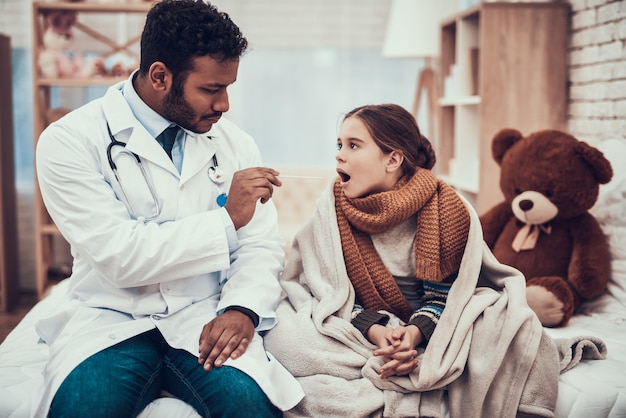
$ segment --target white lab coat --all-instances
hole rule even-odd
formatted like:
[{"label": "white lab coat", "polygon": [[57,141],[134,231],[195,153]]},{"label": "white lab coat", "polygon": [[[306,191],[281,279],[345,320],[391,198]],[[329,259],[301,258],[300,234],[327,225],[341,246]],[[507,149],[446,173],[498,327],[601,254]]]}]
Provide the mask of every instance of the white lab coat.
[{"label": "white lab coat", "polygon": [[[273,203],[258,204],[252,222],[237,231],[238,246],[231,254],[224,226],[225,210],[217,205],[215,197],[228,191],[233,172],[248,167],[260,165],[260,153],[252,138],[223,117],[211,130],[210,137],[187,133],[182,170],[180,175],[159,144],[134,117],[121,92],[123,82],[110,88],[102,98],[89,103],[51,125],[42,133],[36,151],[38,178],[42,196],[50,215],[70,245],[74,261],[66,302],[37,325],[38,332],[50,349],[50,360],[45,372],[45,388],[37,416],[44,416],[57,389],[74,367],[91,355],[107,347],[155,327],[160,330],[170,345],[198,356],[198,342],[202,327],[229,305],[245,306],[258,314],[261,320],[256,331],[272,328],[276,320],[274,310],[281,292],[277,279],[282,268],[284,251],[277,227],[277,215]],[[299,384],[273,357],[265,352],[261,337],[256,335],[244,356],[226,363],[242,370],[254,378],[274,404],[283,410],[290,409],[304,396]],[[161,212],[156,220],[145,222],[155,211],[154,201],[139,168],[128,154],[119,154],[123,147],[115,146],[111,151],[124,189],[139,219],[130,214],[128,204],[109,164],[106,151],[110,141],[106,126],[107,122],[116,140],[127,143],[126,149],[138,155],[158,196]],[[207,176],[215,153],[227,180],[217,185]]]}]

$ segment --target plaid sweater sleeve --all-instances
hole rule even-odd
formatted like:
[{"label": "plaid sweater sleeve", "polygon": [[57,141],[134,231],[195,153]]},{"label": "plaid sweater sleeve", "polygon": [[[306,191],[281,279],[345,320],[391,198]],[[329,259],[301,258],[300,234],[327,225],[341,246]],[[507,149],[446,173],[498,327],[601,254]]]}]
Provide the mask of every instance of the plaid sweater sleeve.
[{"label": "plaid sweater sleeve", "polygon": [[408,323],[417,326],[424,336],[426,343],[429,341],[441,316],[446,305],[448,294],[453,282],[456,279],[457,273],[455,273],[439,283],[435,283],[423,281],[423,289],[424,293],[422,301],[422,305],[411,317]]}]

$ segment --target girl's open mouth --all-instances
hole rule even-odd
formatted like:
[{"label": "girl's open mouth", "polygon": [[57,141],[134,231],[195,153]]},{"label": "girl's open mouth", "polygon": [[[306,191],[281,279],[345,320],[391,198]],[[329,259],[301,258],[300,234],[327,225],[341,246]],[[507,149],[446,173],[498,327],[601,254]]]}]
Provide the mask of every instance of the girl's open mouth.
[{"label": "girl's open mouth", "polygon": [[339,171],[337,172],[340,178],[342,183],[348,182],[350,180],[350,176],[343,172]]}]

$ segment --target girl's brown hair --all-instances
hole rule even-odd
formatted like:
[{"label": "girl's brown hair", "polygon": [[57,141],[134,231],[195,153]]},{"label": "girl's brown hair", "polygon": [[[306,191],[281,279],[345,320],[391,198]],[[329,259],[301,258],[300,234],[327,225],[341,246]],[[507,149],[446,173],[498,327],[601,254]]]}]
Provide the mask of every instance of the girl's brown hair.
[{"label": "girl's brown hair", "polygon": [[357,117],[364,123],[376,143],[384,153],[389,153],[395,150],[402,153],[404,157],[402,168],[404,174],[412,175],[418,167],[427,169],[431,169],[437,160],[430,141],[421,133],[414,117],[401,106],[394,104],[381,104],[379,105],[367,105],[356,108],[346,114],[344,120],[350,117]]}]

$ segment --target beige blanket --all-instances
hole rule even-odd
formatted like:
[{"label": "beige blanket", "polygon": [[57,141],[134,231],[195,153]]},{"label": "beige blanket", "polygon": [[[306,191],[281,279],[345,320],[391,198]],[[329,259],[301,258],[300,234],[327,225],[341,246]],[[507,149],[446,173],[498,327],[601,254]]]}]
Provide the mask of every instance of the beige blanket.
[{"label": "beige blanket", "polygon": [[551,418],[556,403],[560,358],[555,344],[543,331],[541,324],[525,302],[525,278],[516,270],[498,263],[484,243],[477,215],[470,207],[471,225],[469,238],[459,275],[450,292],[446,308],[416,370],[408,376],[380,379],[375,371],[382,363],[371,353],[375,349],[349,321],[354,301],[354,292],[344,266],[331,186],[322,195],[312,216],[297,234],[281,281],[286,295],[277,309],[279,324],[265,336],[266,348],[297,377],[306,394],[302,402],[285,415],[296,417],[379,417],[444,416],[447,404],[450,417],[515,417],[518,412]]}]

